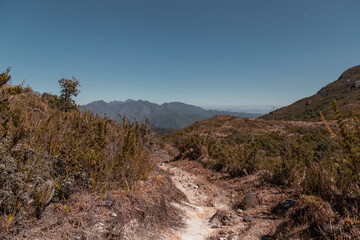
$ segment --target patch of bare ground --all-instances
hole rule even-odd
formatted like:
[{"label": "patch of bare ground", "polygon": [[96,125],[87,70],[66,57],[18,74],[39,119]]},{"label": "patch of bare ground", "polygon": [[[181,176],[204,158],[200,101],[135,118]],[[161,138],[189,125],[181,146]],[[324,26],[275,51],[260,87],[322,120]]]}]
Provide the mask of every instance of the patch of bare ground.
[{"label": "patch of bare ground", "polygon": [[204,168],[200,162],[184,160],[176,161],[169,161],[170,157],[165,157],[167,153],[161,153],[164,155],[158,159],[166,159],[161,164],[163,169],[167,171],[171,174],[171,178],[177,188],[186,195],[187,201],[175,204],[176,207],[183,212],[185,224],[185,227],[179,230],[174,230],[173,232],[177,239],[272,239],[281,220],[277,215],[272,212],[273,207],[280,202],[294,194],[291,189],[275,187],[267,182],[267,172],[261,171],[256,174],[238,178],[230,178],[228,175]]},{"label": "patch of bare ground", "polygon": [[185,197],[182,193],[175,188],[168,174],[162,170],[157,168],[152,172],[147,181],[141,181],[137,183],[136,190],[132,192],[118,191],[113,191],[108,193],[102,197],[87,193],[77,193],[72,196],[70,200],[65,203],[59,202],[50,203],[42,214],[40,219],[36,219],[30,208],[27,217],[17,220],[17,225],[2,239],[86,239],[90,240],[94,239],[167,239],[172,238],[166,229],[176,229],[182,226],[182,220],[177,208],[172,204],[181,202]]}]

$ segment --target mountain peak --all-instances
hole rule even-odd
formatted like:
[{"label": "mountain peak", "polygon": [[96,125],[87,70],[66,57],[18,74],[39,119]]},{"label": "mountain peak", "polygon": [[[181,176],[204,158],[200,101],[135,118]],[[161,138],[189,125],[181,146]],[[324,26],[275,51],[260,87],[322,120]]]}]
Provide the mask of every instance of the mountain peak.
[{"label": "mountain peak", "polygon": [[108,104],[103,100],[97,100],[91,103],[98,104]]},{"label": "mountain peak", "polygon": [[340,79],[345,79],[350,78],[355,75],[360,75],[360,65],[359,65],[352,67],[343,72],[339,78]]}]

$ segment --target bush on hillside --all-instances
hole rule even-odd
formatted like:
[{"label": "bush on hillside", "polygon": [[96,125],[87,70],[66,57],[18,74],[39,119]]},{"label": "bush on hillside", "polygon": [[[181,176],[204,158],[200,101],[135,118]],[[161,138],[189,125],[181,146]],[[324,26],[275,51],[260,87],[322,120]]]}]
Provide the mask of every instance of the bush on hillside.
[{"label": "bush on hillside", "polygon": [[[0,90],[0,211],[1,231],[6,231],[12,224],[26,215],[35,215],[41,218],[41,213],[50,201],[66,201],[74,192],[86,189],[102,195],[109,190],[119,188],[130,191],[134,188],[136,181],[146,179],[154,164],[150,156],[150,151],[153,141],[153,135],[149,129],[149,125],[125,120],[121,124],[112,120],[101,118],[89,112],[81,112],[77,109],[70,109],[66,112],[62,111],[56,106],[58,97],[49,95],[38,96],[30,91],[20,91],[18,87],[2,84]],[[0,83],[6,83],[10,78],[9,71],[0,75]]]}]

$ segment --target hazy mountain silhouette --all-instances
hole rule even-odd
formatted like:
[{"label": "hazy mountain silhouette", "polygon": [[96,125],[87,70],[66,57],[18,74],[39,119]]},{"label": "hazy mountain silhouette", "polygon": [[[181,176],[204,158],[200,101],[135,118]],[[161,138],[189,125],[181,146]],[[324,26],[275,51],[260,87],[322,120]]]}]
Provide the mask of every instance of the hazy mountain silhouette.
[{"label": "hazy mountain silhouette", "polygon": [[261,114],[255,113],[246,113],[225,111],[209,110],[204,110],[203,108],[178,102],[165,103],[161,105],[141,100],[137,100],[137,101],[129,99],[124,102],[118,101],[113,101],[108,103],[102,100],[93,102],[83,106],[82,108],[98,113],[106,114],[116,120],[120,120],[118,114],[125,115],[128,119],[132,120],[136,117],[137,120],[143,120],[147,118],[149,119],[151,124],[157,127],[175,129],[179,129],[198,121],[206,119],[216,115],[227,115],[244,117],[255,118],[261,116]]}]

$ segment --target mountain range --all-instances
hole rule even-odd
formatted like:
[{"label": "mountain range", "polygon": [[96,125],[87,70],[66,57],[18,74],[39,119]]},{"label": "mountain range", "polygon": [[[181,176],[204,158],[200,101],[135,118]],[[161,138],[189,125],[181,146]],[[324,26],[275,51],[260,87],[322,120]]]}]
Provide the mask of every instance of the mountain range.
[{"label": "mountain range", "polygon": [[106,102],[102,100],[92,102],[82,106],[82,109],[89,110],[98,114],[105,114],[116,120],[120,120],[120,116],[118,114],[125,116],[132,121],[136,118],[137,120],[141,121],[145,119],[149,119],[151,125],[162,128],[175,129],[179,129],[189,125],[197,121],[203,120],[218,115],[227,115],[252,118],[256,118],[262,115],[258,113],[250,113],[236,112],[212,110],[204,110],[203,108],[179,102],[174,102],[161,104],[161,105],[147,101],[139,100],[136,101],[129,99],[123,102],[121,101],[116,101]]}]

